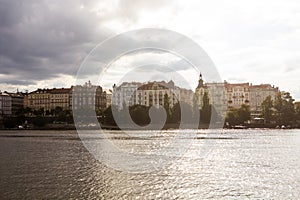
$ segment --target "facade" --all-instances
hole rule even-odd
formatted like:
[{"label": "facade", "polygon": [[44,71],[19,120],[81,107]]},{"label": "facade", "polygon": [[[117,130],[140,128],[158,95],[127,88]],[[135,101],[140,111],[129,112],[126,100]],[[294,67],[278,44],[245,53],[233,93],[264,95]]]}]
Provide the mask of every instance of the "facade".
[{"label": "facade", "polygon": [[227,99],[227,91],[226,84],[224,83],[204,83],[202,76],[202,74],[200,74],[198,82],[198,86],[196,87],[195,94],[199,110],[202,109],[203,105],[203,97],[206,92],[208,95],[209,100],[210,104],[212,104],[220,116],[223,116],[228,108]]},{"label": "facade", "polygon": [[111,106],[112,102],[112,90],[106,90],[104,91],[106,98],[106,103],[105,108],[109,108],[107,107]]},{"label": "facade", "polygon": [[193,91],[189,89],[182,88],[178,88],[180,92],[180,96],[179,94],[180,100],[182,102],[184,102],[191,106],[193,106],[193,100],[195,96]]},{"label": "facade", "polygon": [[8,116],[12,115],[12,100],[11,96],[4,92],[5,93],[0,93],[0,116]]},{"label": "facade", "polygon": [[44,111],[49,110],[49,111],[55,109],[56,107],[60,107],[65,110],[70,110],[71,108],[71,101],[72,89],[70,88],[54,88],[52,89],[39,89],[30,93],[26,94],[24,101],[24,107],[28,107],[34,110],[44,109]]},{"label": "facade", "polygon": [[205,85],[202,77],[202,76],[201,72],[199,77],[198,84],[198,85],[195,90],[195,95],[198,107],[198,109],[201,109],[203,106],[203,97],[206,92],[208,95],[208,97],[210,97],[207,85],[206,83]]},{"label": "facade", "polygon": [[122,109],[124,104],[127,106],[131,106],[134,105],[135,101],[134,92],[143,84],[138,82],[134,82],[128,83],[129,82],[124,82],[119,86],[113,85],[112,102],[112,104],[116,106],[120,109]]},{"label": "facade", "polygon": [[264,100],[269,96],[271,96],[271,99],[274,100],[276,96],[279,91],[279,89],[274,87],[269,84],[262,84],[258,85],[250,85],[250,106],[251,112],[253,117],[259,117],[259,114],[260,116],[262,110],[261,105]]},{"label": "facade", "polygon": [[2,92],[4,93],[0,93],[0,115],[3,116],[11,116],[16,115],[21,108],[23,108],[24,95],[23,94],[18,92],[16,93]]},{"label": "facade", "polygon": [[228,96],[227,92],[227,88],[225,87],[225,83],[206,83],[209,96],[210,100],[210,102],[214,107],[220,116],[224,116],[226,112],[228,109],[227,96]]},{"label": "facade", "polygon": [[192,90],[177,87],[172,80],[168,82],[162,81],[154,81],[145,83],[133,82],[130,83],[126,82],[123,83],[119,86],[113,85],[112,99],[111,101],[113,105],[116,105],[119,109],[123,109],[123,105],[130,106],[134,105],[155,106],[163,106],[164,103],[163,98],[166,93],[169,98],[171,107],[180,101],[186,102],[187,104],[192,105],[193,103],[193,98],[194,94]]},{"label": "facade", "polygon": [[98,110],[102,110],[106,108],[106,93],[104,92],[103,91],[101,86],[92,85],[90,81],[83,85],[79,85],[75,86],[72,87],[72,94],[73,92],[72,99],[72,107],[73,109],[84,108],[92,108]]},{"label": "facade", "polygon": [[[262,102],[269,96],[274,100],[276,96],[280,89],[274,87],[269,84],[254,85],[247,83],[234,83],[234,84],[224,81],[224,83],[204,83],[201,74],[200,75],[198,85],[195,92],[200,110],[203,104],[202,101],[204,93],[207,92],[209,96],[210,103],[214,105],[217,110],[224,111],[239,107],[244,104],[250,106],[251,113],[252,117],[260,116],[262,110],[261,107]],[[290,97],[289,93],[281,92],[283,98],[287,97],[288,98]]]},{"label": "facade", "polygon": [[155,82],[149,82],[146,84],[144,84],[138,88],[134,95],[132,102],[134,104],[148,106],[154,106],[158,107],[164,105],[164,98],[165,94],[167,94],[169,98],[170,106],[171,107],[175,105],[179,100],[180,102],[180,90],[176,87],[175,86],[173,81],[171,81],[167,83],[163,81],[159,82],[153,81]]},{"label": "facade", "polygon": [[239,108],[240,106],[244,104],[246,105],[250,105],[250,87],[249,83],[239,83],[231,84],[227,82],[225,82],[225,86],[227,93],[227,109],[235,108]]}]

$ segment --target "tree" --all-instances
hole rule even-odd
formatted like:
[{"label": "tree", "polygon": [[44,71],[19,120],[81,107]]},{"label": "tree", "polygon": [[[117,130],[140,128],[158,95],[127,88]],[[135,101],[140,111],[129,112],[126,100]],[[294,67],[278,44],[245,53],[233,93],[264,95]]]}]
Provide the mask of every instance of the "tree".
[{"label": "tree", "polygon": [[163,100],[164,102],[164,107],[167,114],[167,122],[171,121],[170,120],[171,114],[170,103],[170,99],[167,93],[165,93],[164,96]]},{"label": "tree", "polygon": [[225,121],[229,123],[231,125],[236,125],[237,123],[236,118],[237,120],[237,114],[236,109],[233,109],[229,111],[226,113],[226,116]]},{"label": "tree", "polygon": [[178,102],[172,107],[171,112],[171,122],[176,123],[180,122],[181,118],[181,108],[179,102]]},{"label": "tree", "polygon": [[199,123],[199,118],[200,112],[198,102],[198,98],[199,98],[198,96],[194,96],[193,100],[192,113],[192,119],[194,123],[197,122],[195,123]]},{"label": "tree", "polygon": [[104,117],[104,124],[112,125],[116,125],[116,123],[114,119],[113,112],[112,114],[112,109],[115,109],[111,106],[109,106],[109,107],[105,109],[103,113]]},{"label": "tree", "polygon": [[276,121],[278,124],[282,124],[283,122],[282,118],[283,108],[283,100],[281,96],[281,93],[278,93],[275,98],[274,104],[274,108],[276,109],[275,117],[276,115]]},{"label": "tree", "polygon": [[274,107],[276,110],[275,117],[276,115],[276,120],[277,124],[283,125],[289,125],[293,123],[295,116],[295,110],[294,105],[293,103],[294,99],[292,99],[289,93],[286,93],[284,97],[284,99],[281,93],[278,93],[275,99],[274,106]]},{"label": "tree", "polygon": [[131,118],[136,124],[141,125],[145,125],[150,123],[150,118],[148,112],[149,114],[149,107],[147,107],[143,105],[135,105],[130,107],[129,111]]},{"label": "tree", "polygon": [[58,106],[56,106],[54,110],[54,114],[55,116],[59,116],[63,111],[63,108]]},{"label": "tree", "polygon": [[205,123],[210,123],[211,116],[212,112],[211,113],[212,107],[209,101],[208,93],[206,92],[204,92],[203,99],[203,105],[200,112],[200,120]]},{"label": "tree", "polygon": [[247,121],[250,120],[250,107],[248,105],[243,104],[240,108],[236,109],[234,108],[227,112],[226,119],[226,123],[227,121],[230,125],[234,125],[243,124]]},{"label": "tree", "polygon": [[242,124],[247,121],[250,120],[251,116],[250,107],[251,106],[243,104],[237,111],[238,112],[238,116],[239,120],[238,120],[240,124]]},{"label": "tree", "polygon": [[296,120],[300,120],[300,102],[298,102],[294,104],[295,106],[295,118]]},{"label": "tree", "polygon": [[272,96],[268,96],[262,103],[261,105],[262,109],[262,116],[265,120],[266,123],[270,123],[270,122],[273,118],[272,119],[273,115],[273,101],[271,97]]},{"label": "tree", "polygon": [[45,112],[43,107],[37,110],[35,110],[34,109],[33,114],[39,116],[44,116],[44,114]]}]

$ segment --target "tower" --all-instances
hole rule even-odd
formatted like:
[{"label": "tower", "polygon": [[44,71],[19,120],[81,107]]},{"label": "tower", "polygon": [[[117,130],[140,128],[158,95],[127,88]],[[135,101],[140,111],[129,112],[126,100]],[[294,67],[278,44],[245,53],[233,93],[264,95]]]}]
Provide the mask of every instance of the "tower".
[{"label": "tower", "polygon": [[208,92],[208,89],[206,83],[205,85],[202,77],[202,75],[200,72],[198,83],[198,85],[195,90],[195,94],[197,101],[197,102],[199,109],[202,109],[203,103],[203,97],[205,92]]}]

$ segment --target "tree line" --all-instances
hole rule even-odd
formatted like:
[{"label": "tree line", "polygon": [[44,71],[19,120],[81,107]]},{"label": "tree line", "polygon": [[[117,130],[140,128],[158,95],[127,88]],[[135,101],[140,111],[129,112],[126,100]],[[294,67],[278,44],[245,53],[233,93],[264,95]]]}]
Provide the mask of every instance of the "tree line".
[{"label": "tree line", "polygon": [[[178,102],[171,107],[169,95],[165,94],[163,98],[163,107],[153,108],[155,112],[161,112],[163,108],[166,115],[166,124],[175,124],[195,122],[195,119],[200,120],[195,123],[202,124],[210,124],[212,114],[217,117],[219,121],[223,121],[221,116],[218,115],[215,108],[211,105],[208,93],[206,91],[202,98],[203,105],[200,109],[195,98],[192,106],[184,102]],[[273,100],[271,96],[269,96],[261,103],[261,113],[260,117],[264,120],[263,124],[289,125],[291,126],[300,124],[300,104],[295,104],[289,93],[286,93],[284,96],[279,92]],[[64,110],[60,107],[50,110],[45,110],[41,108],[37,110],[33,110],[27,107],[28,108],[21,108],[14,117],[6,117],[3,121],[5,127],[10,128],[15,127],[27,121],[38,127],[43,127],[48,123],[52,123],[54,121],[70,123],[74,123],[73,116],[71,110]],[[151,120],[149,114],[150,107],[142,105],[135,105],[127,107],[125,103],[123,103],[123,107],[120,111],[116,106],[113,105],[103,110],[87,108],[80,108],[79,112],[84,113],[86,117],[97,114],[100,124],[116,126],[115,117],[125,120],[125,112],[129,112],[130,117],[134,123],[142,126],[149,124]],[[225,122],[231,126],[243,124],[251,119],[251,111],[249,105],[242,104],[239,108],[231,108],[226,113]],[[186,118],[182,118],[182,111],[189,114]]]}]

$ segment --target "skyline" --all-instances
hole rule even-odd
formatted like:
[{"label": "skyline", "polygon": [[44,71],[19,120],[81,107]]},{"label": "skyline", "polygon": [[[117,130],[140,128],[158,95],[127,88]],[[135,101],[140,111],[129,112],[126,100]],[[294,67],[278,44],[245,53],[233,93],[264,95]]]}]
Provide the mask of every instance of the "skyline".
[{"label": "skyline", "polygon": [[[0,67],[0,91],[24,91],[25,87],[31,90],[38,88],[65,87],[75,84],[75,75],[82,61],[95,46],[107,38],[119,33],[135,29],[148,27],[168,29],[185,35],[197,42],[207,53],[213,61],[222,79],[233,83],[238,82],[250,82],[254,84],[269,83],[291,93],[296,100],[300,100],[300,84],[297,76],[300,71],[299,64],[300,22],[299,17],[300,3],[296,1],[246,1],[242,2],[234,1],[223,2],[219,1],[205,2],[191,1],[187,3],[176,1],[133,1],[129,0],[115,1],[87,1],[83,2],[79,1],[54,1],[50,3],[29,1],[27,3],[15,1],[1,2],[0,11],[2,20],[0,24],[0,54],[1,58]],[[186,71],[185,62],[166,53],[150,52],[142,52],[124,56],[115,62],[115,69],[112,73],[116,79],[126,72],[127,66],[149,64],[150,61],[155,62],[162,60],[191,79],[191,87],[197,83],[198,74]],[[101,85],[106,88],[112,86],[111,81]]]}]

